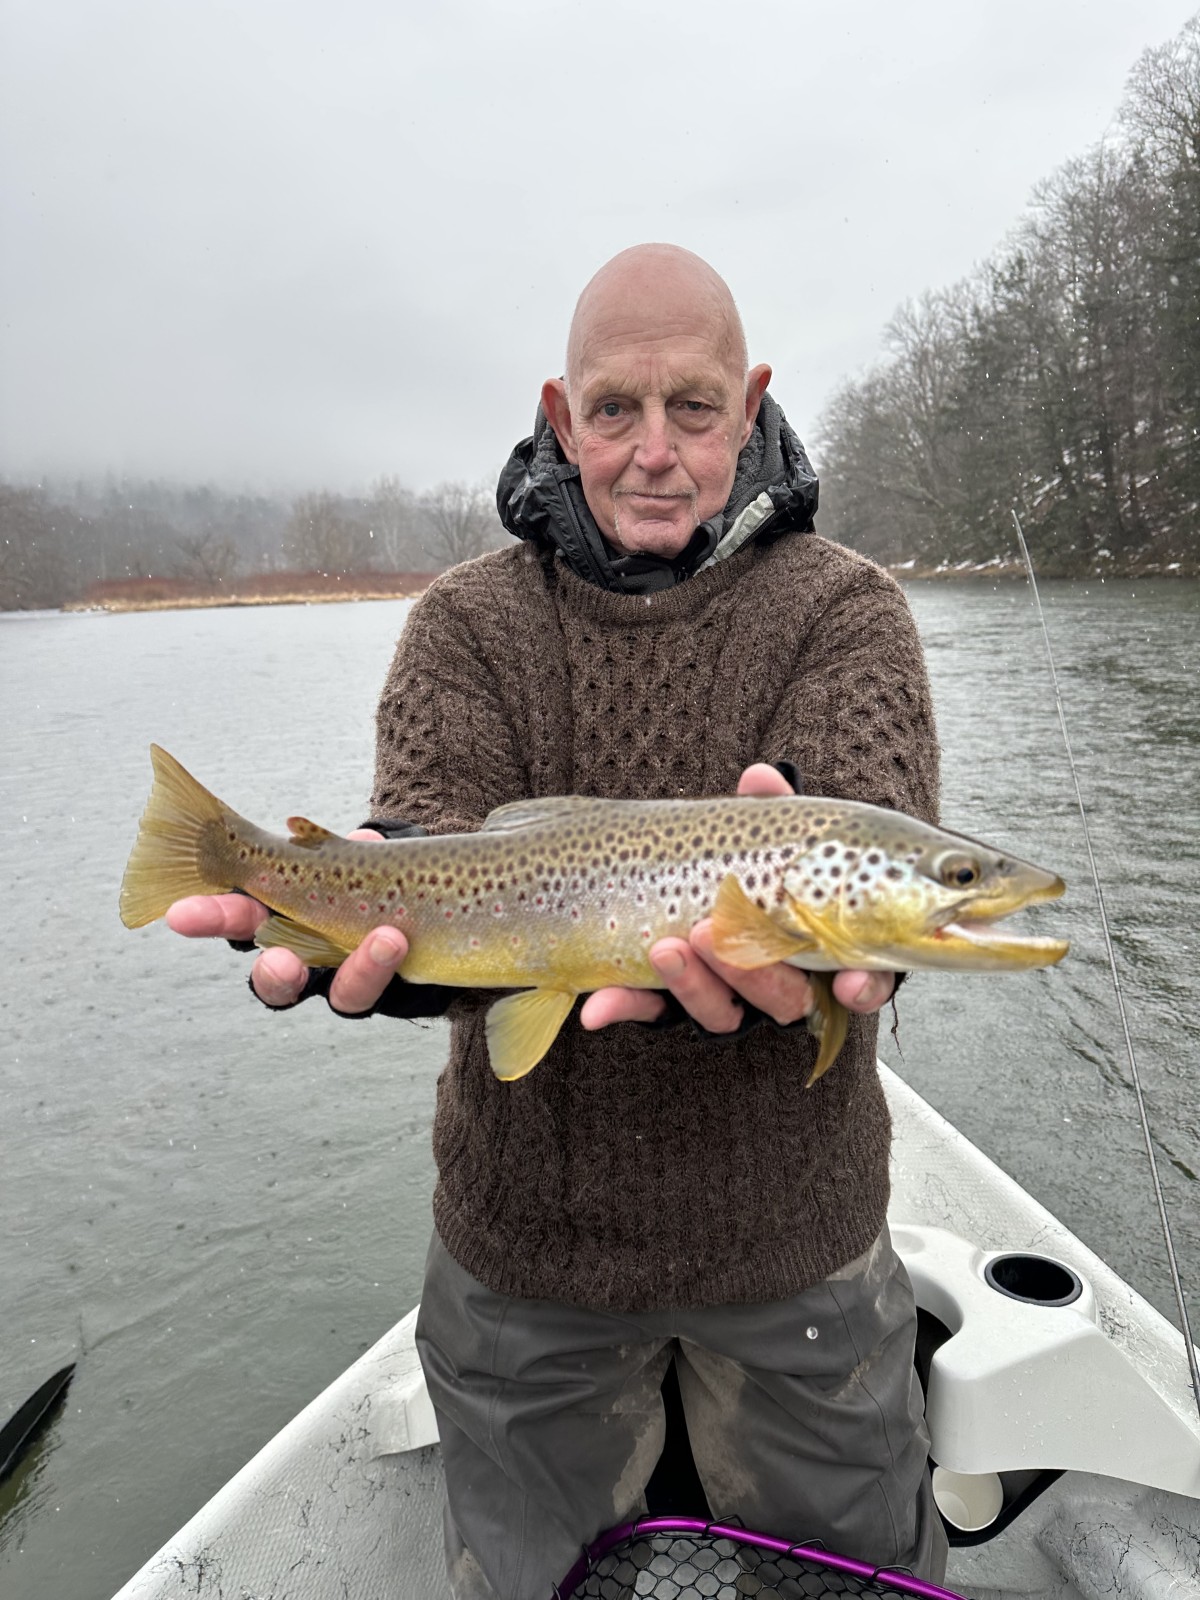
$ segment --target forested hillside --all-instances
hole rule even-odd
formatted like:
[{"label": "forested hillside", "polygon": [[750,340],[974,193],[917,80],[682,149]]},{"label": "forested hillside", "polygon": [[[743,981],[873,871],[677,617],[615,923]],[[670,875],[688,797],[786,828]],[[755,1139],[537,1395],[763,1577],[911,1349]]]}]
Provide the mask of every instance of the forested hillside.
[{"label": "forested hillside", "polygon": [[820,530],[886,563],[932,567],[1006,559],[1013,553],[1012,506],[1021,514],[1036,562],[1045,574],[1200,571],[1200,20],[1197,15],[1174,42],[1144,54],[1132,73],[1109,138],[1044,181],[1014,232],[972,278],[901,307],[886,330],[887,359],[840,389],[825,413],[814,452],[822,475]]}]

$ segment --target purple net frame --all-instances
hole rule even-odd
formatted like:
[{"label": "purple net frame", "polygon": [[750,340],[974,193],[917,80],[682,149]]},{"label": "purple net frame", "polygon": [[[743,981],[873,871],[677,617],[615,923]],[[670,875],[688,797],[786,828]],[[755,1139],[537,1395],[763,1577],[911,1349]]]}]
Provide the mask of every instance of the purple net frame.
[{"label": "purple net frame", "polygon": [[600,1535],[583,1554],[555,1591],[556,1600],[567,1600],[590,1574],[595,1564],[619,1544],[636,1537],[660,1534],[676,1534],[725,1538],[773,1554],[788,1556],[836,1571],[866,1582],[875,1582],[899,1594],[918,1600],[963,1600],[963,1596],[894,1568],[879,1568],[865,1562],[832,1553],[817,1545],[804,1545],[749,1531],[739,1526],[695,1518],[663,1516],[643,1518],[620,1525]]}]

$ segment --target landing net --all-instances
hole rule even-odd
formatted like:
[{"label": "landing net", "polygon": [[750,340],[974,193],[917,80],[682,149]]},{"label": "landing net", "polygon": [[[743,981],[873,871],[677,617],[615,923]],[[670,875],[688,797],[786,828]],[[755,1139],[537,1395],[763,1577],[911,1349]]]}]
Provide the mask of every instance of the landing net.
[{"label": "landing net", "polygon": [[728,1525],[678,1517],[654,1517],[618,1527],[598,1538],[555,1591],[556,1600],[821,1600],[825,1597],[864,1597],[868,1600],[962,1600],[951,1592],[898,1571],[882,1569],[811,1546],[793,1544]]}]

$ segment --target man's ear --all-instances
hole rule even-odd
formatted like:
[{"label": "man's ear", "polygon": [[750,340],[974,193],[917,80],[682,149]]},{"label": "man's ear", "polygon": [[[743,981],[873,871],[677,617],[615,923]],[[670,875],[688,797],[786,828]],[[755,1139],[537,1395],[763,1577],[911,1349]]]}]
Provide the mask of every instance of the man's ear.
[{"label": "man's ear", "polygon": [[569,463],[578,465],[578,454],[575,444],[571,413],[565,383],[561,378],[547,380],[542,387],[541,396],[542,408],[558,440],[561,450]]},{"label": "man's ear", "polygon": [[745,424],[740,447],[745,446],[753,430],[761,401],[772,376],[772,370],[769,365],[761,364],[751,370],[747,377],[745,399]]}]

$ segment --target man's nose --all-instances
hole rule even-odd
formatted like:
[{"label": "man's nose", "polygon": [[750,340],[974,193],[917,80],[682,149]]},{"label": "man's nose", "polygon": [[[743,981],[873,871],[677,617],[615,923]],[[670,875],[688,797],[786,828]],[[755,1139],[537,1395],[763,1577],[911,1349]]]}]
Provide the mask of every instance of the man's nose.
[{"label": "man's nose", "polygon": [[660,474],[671,469],[676,463],[676,454],[672,431],[665,409],[648,407],[643,411],[634,458],[635,464],[647,473]]}]

